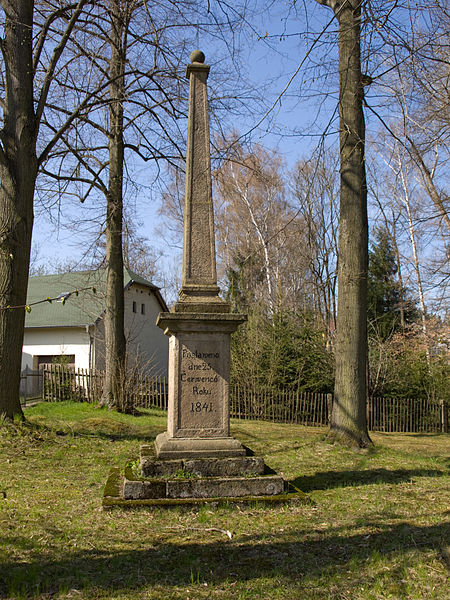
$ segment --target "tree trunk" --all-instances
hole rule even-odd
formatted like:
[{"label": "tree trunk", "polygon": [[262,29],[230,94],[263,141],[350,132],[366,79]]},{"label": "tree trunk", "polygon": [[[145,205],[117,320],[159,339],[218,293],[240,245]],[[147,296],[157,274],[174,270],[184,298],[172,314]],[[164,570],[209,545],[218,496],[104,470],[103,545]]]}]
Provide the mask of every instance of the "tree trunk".
[{"label": "tree trunk", "polygon": [[367,390],[367,289],[368,243],[367,194],[365,168],[365,129],[363,109],[363,89],[361,81],[360,40],[361,0],[347,0],[335,10],[339,23],[339,88],[340,132],[340,212],[339,235],[338,303],[335,352],[336,356],[336,372],[334,401],[330,424],[330,438],[353,446],[366,447],[371,443],[368,433],[366,412]]},{"label": "tree trunk", "polygon": [[110,0],[111,27],[110,92],[110,101],[109,182],[107,200],[106,231],[106,297],[105,330],[105,381],[103,395],[103,402],[122,411],[126,409],[126,400],[123,396],[123,379],[125,375],[126,345],[124,330],[124,288],[122,238],[123,218],[123,166],[124,160],[123,115],[125,55],[124,42],[125,22],[118,0]]},{"label": "tree trunk", "polygon": [[35,119],[33,99],[32,44],[33,0],[3,0],[1,5],[5,13],[3,48],[5,79],[5,93],[3,115],[3,129],[0,134],[2,143],[0,151],[0,362],[0,417],[24,419],[19,398],[20,375],[25,312],[23,308],[5,308],[26,305],[29,261],[33,220],[33,199],[37,168],[35,149]]},{"label": "tree trunk", "polygon": [[426,352],[426,356],[428,368],[430,371],[431,363],[431,358],[427,322],[426,309],[420,266],[419,258],[417,250],[416,238],[416,234],[412,212],[407,182],[404,170],[403,165],[400,161],[400,176],[404,192],[404,196],[402,200],[406,208],[408,220],[408,227],[413,256],[414,268],[416,276],[417,288],[421,312],[421,320]]},{"label": "tree trunk", "polygon": [[[400,316],[400,321],[402,333],[405,333],[406,326],[405,315],[405,292],[404,288],[402,267],[400,253],[398,246],[397,239],[397,233],[396,220],[392,211],[391,239],[394,252],[397,269],[397,273],[400,295],[400,304],[399,308]],[[385,221],[387,230],[388,228],[388,223],[387,218]]]},{"label": "tree trunk", "polygon": [[436,188],[432,175],[425,163],[422,155],[413,141],[407,134],[406,138],[409,143],[408,151],[421,172],[425,188],[434,204],[439,216],[442,217],[446,225],[448,231],[450,232],[450,217],[446,210],[443,199]]}]

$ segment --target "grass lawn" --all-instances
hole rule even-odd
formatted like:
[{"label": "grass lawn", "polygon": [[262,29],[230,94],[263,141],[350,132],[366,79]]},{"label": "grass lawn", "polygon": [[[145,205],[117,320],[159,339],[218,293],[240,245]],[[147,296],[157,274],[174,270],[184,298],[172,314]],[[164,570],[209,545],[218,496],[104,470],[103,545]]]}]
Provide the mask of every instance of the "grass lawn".
[{"label": "grass lawn", "polygon": [[140,445],[165,429],[165,413],[150,411],[139,417],[121,415],[84,404],[40,404],[26,409],[28,424],[15,429],[0,424],[0,598],[79,599],[274,599],[450,599],[448,572],[450,560],[449,518],[450,498],[448,467],[449,436],[426,434],[373,434],[375,448],[360,453],[333,446],[324,441],[325,429],[259,422],[232,421],[232,434],[263,457],[268,464],[309,494],[316,505],[290,505],[265,507],[257,503],[245,507],[227,506],[215,508],[157,510],[101,511],[101,495],[109,469],[137,457]]}]

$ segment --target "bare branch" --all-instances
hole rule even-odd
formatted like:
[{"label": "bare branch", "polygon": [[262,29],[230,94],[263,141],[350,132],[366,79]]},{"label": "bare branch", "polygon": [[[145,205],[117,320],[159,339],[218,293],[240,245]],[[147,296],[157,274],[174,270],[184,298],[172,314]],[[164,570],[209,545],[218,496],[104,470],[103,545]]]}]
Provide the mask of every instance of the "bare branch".
[{"label": "bare branch", "polygon": [[61,55],[68,41],[79,16],[89,0],[79,0],[76,9],[75,9],[63,35],[59,43],[54,50],[52,57],[46,71],[45,77],[43,82],[36,112],[36,131],[35,135],[37,136],[39,129],[40,120],[42,116],[55,69]]},{"label": "bare branch", "polygon": [[37,68],[43,48],[47,38],[47,35],[52,24],[54,22],[61,17],[67,17],[69,12],[77,7],[77,3],[73,3],[72,5],[68,5],[56,10],[50,14],[45,22],[42,26],[39,35],[34,54],[33,61],[33,73],[36,73]]}]

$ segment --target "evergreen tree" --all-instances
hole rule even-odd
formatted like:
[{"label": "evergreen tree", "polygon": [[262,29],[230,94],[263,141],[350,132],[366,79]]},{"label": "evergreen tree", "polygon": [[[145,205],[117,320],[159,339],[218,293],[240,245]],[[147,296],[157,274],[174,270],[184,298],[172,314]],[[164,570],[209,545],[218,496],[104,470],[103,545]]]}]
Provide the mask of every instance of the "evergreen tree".
[{"label": "evergreen tree", "polygon": [[386,228],[382,227],[375,230],[375,240],[371,245],[369,252],[368,285],[368,313],[369,333],[375,335],[382,341],[401,329],[401,321],[400,310],[402,305],[405,309],[405,319],[411,321],[414,317],[414,312],[409,301],[409,310],[406,310],[406,290],[401,288],[397,276],[397,265],[390,235]]},{"label": "evergreen tree", "polygon": [[324,392],[331,392],[333,387],[333,356],[326,347],[326,332],[318,326],[316,316],[312,313],[280,311],[270,318],[266,307],[259,305],[252,305],[247,324],[232,335],[231,353],[232,359],[232,379],[246,384],[275,390],[292,387],[301,391]]}]

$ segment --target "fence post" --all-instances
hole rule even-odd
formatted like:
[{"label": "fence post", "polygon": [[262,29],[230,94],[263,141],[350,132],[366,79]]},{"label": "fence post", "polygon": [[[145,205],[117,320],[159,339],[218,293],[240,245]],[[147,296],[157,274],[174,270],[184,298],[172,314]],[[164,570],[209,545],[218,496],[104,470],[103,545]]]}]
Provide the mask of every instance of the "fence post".
[{"label": "fence post", "polygon": [[41,373],[42,371],[42,390],[41,392],[42,396],[42,400],[46,401],[45,386],[45,367],[43,367]]},{"label": "fence post", "polygon": [[51,365],[50,367],[51,379],[51,401],[56,401],[56,369],[55,365]]},{"label": "fence post", "polygon": [[330,421],[333,407],[333,394],[329,393],[328,395],[327,393],[327,422],[329,425]]},{"label": "fence post", "polygon": [[448,433],[448,421],[447,408],[448,410],[447,404],[443,398],[441,401],[440,419],[441,423],[440,424],[440,428],[442,433]]}]

